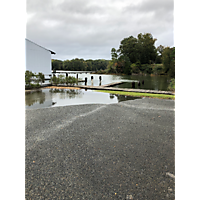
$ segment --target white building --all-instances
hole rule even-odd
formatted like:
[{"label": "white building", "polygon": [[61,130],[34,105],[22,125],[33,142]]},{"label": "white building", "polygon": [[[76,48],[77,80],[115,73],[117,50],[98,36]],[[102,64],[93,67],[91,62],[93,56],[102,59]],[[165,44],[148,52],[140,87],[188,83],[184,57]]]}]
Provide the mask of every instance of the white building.
[{"label": "white building", "polygon": [[55,54],[55,52],[54,52],[36,44],[33,42],[27,39],[25,39],[26,57],[25,55],[26,63],[26,70],[32,71],[34,73],[38,73],[40,72],[44,74],[45,76],[46,77],[51,74],[52,65],[51,64],[51,54]]}]

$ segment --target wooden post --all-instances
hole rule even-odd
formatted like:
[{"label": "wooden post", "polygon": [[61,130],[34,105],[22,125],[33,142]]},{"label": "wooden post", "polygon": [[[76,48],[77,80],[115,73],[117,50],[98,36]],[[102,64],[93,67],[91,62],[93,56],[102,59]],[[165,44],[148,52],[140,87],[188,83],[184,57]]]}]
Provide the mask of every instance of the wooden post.
[{"label": "wooden post", "polygon": [[99,82],[100,80],[99,85],[100,87],[101,85],[101,76],[99,76]]},{"label": "wooden post", "polygon": [[132,88],[135,88],[135,82],[132,82]]},{"label": "wooden post", "polygon": [[85,77],[85,85],[87,85],[87,77]]},{"label": "wooden post", "polygon": [[66,73],[66,77],[68,77],[68,73]]},{"label": "wooden post", "polygon": [[77,80],[78,78],[78,72],[77,74]]},{"label": "wooden post", "polygon": [[138,83],[138,86],[140,86],[140,80]]}]

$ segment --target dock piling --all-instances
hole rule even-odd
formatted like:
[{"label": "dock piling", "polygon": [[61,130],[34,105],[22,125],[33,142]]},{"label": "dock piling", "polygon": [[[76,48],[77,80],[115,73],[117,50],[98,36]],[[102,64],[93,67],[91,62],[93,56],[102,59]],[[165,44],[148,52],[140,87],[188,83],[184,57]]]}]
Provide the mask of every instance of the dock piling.
[{"label": "dock piling", "polygon": [[101,86],[101,76],[99,76],[99,86]]},{"label": "dock piling", "polygon": [[144,80],[142,80],[142,85],[144,85]]}]

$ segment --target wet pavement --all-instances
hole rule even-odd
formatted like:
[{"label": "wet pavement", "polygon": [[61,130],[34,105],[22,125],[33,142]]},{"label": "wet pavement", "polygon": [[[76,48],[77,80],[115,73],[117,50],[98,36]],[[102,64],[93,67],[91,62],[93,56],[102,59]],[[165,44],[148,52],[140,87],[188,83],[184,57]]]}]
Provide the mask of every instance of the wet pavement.
[{"label": "wet pavement", "polygon": [[125,101],[115,104],[101,104],[79,105],[30,110],[26,110],[26,199],[113,199],[175,199],[175,184],[174,186],[175,164],[174,160],[175,146],[174,101],[170,100],[150,99],[147,98],[135,100]]}]

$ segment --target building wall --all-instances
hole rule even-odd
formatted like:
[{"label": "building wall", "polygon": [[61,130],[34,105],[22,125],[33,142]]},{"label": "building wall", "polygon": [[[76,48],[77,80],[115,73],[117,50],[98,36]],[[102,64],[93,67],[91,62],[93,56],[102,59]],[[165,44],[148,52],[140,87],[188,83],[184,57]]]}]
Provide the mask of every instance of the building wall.
[{"label": "building wall", "polygon": [[35,44],[28,40],[25,40],[26,52],[26,57],[25,55],[26,61],[26,70],[32,71],[32,72],[36,73],[40,72],[46,75],[51,74],[51,52]]}]

